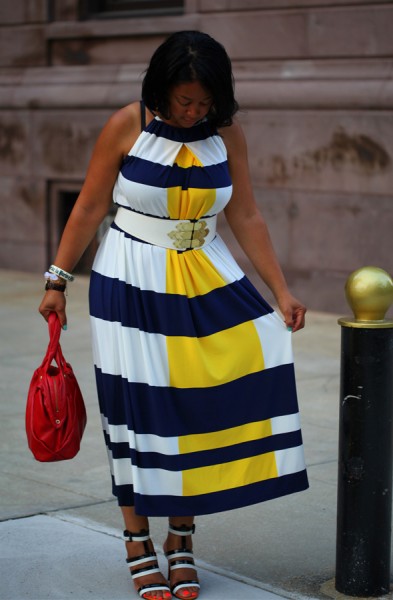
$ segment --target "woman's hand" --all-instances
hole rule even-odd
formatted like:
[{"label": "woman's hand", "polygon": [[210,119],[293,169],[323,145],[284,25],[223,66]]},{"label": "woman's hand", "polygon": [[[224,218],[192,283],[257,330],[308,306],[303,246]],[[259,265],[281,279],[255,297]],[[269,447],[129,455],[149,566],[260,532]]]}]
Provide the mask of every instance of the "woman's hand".
[{"label": "woman's hand", "polygon": [[307,309],[303,304],[290,294],[289,293],[284,296],[277,298],[278,305],[281,312],[284,318],[285,323],[288,328],[292,328],[292,331],[295,332],[301,329],[305,326],[305,314]]},{"label": "woman's hand", "polygon": [[67,323],[66,312],[65,313],[66,301],[65,294],[56,290],[48,290],[45,294],[39,307],[39,311],[47,322],[49,317],[50,312],[55,312],[58,316],[61,325],[63,329],[66,328]]}]

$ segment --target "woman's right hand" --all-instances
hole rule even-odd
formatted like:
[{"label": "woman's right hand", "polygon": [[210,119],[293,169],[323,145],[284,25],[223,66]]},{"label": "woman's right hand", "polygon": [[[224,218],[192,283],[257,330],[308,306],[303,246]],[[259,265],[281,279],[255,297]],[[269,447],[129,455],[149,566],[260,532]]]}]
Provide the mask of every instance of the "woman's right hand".
[{"label": "woman's right hand", "polygon": [[48,290],[45,294],[39,307],[39,311],[47,322],[49,317],[50,312],[54,312],[57,314],[62,328],[66,328],[67,323],[67,319],[65,310],[66,304],[66,298],[64,292],[60,292],[56,290]]}]

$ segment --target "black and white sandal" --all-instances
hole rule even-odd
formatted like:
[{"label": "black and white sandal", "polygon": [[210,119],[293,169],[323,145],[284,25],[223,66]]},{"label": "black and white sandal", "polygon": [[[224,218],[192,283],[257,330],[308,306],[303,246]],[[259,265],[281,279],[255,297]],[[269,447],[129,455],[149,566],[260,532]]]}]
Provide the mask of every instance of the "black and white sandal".
[{"label": "black and white sandal", "polygon": [[[145,553],[138,556],[126,559],[127,564],[130,569],[131,576],[136,585],[138,595],[145,600],[157,600],[156,594],[151,595],[151,592],[163,591],[163,599],[168,600],[172,597],[169,586],[162,583],[153,584],[155,583],[141,585],[138,589],[136,580],[147,575],[155,573],[160,573],[160,569],[158,565],[156,552],[149,549],[149,543],[150,537],[149,530],[142,530],[138,533],[133,533],[128,530],[124,530],[124,542],[143,542]],[[147,563],[152,563],[148,566],[139,568],[135,568]]]},{"label": "black and white sandal", "polygon": [[[195,567],[193,555],[193,551],[186,546],[185,540],[182,540],[181,546],[180,548],[165,552],[166,558],[167,556],[169,569],[168,579],[170,580],[171,572],[177,569],[189,569],[195,572]],[[176,583],[171,586],[171,591],[174,596],[182,600],[195,600],[199,594],[200,585],[198,579],[190,577],[190,579],[182,580]],[[177,527],[169,524],[169,533],[185,538],[187,536],[192,535],[195,531],[195,524],[191,527],[184,525]],[[186,595],[180,594],[179,596],[179,591],[185,588],[198,588],[198,589]]]}]

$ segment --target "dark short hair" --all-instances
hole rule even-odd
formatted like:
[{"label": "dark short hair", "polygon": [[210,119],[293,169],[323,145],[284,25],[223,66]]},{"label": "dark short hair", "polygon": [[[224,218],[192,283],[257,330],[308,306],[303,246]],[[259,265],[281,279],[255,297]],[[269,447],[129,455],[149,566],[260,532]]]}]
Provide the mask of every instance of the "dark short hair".
[{"label": "dark short hair", "polygon": [[150,111],[159,113],[165,118],[170,118],[169,111],[169,95],[172,88],[178,84],[193,81],[198,81],[213,95],[213,105],[207,116],[211,123],[216,127],[220,127],[232,124],[232,116],[238,111],[238,105],[234,96],[234,83],[231,62],[225,48],[208,34],[197,31],[180,31],[169,36],[155,51],[146,70],[142,85],[142,98]]}]

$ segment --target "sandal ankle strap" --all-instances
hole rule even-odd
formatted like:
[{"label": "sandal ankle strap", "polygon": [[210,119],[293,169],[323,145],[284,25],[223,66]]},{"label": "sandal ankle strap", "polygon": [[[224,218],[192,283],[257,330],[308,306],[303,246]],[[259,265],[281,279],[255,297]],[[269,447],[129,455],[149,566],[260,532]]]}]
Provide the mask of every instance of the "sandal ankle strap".
[{"label": "sandal ankle strap", "polygon": [[170,522],[167,530],[171,533],[175,535],[182,536],[186,536],[194,534],[196,529],[195,525],[194,523],[191,527],[186,525],[182,525],[178,527],[173,525]]},{"label": "sandal ankle strap", "polygon": [[129,542],[144,542],[149,540],[150,539],[150,535],[149,530],[144,529],[137,533],[134,533],[128,530],[124,530],[123,534],[124,536],[124,541]]}]

